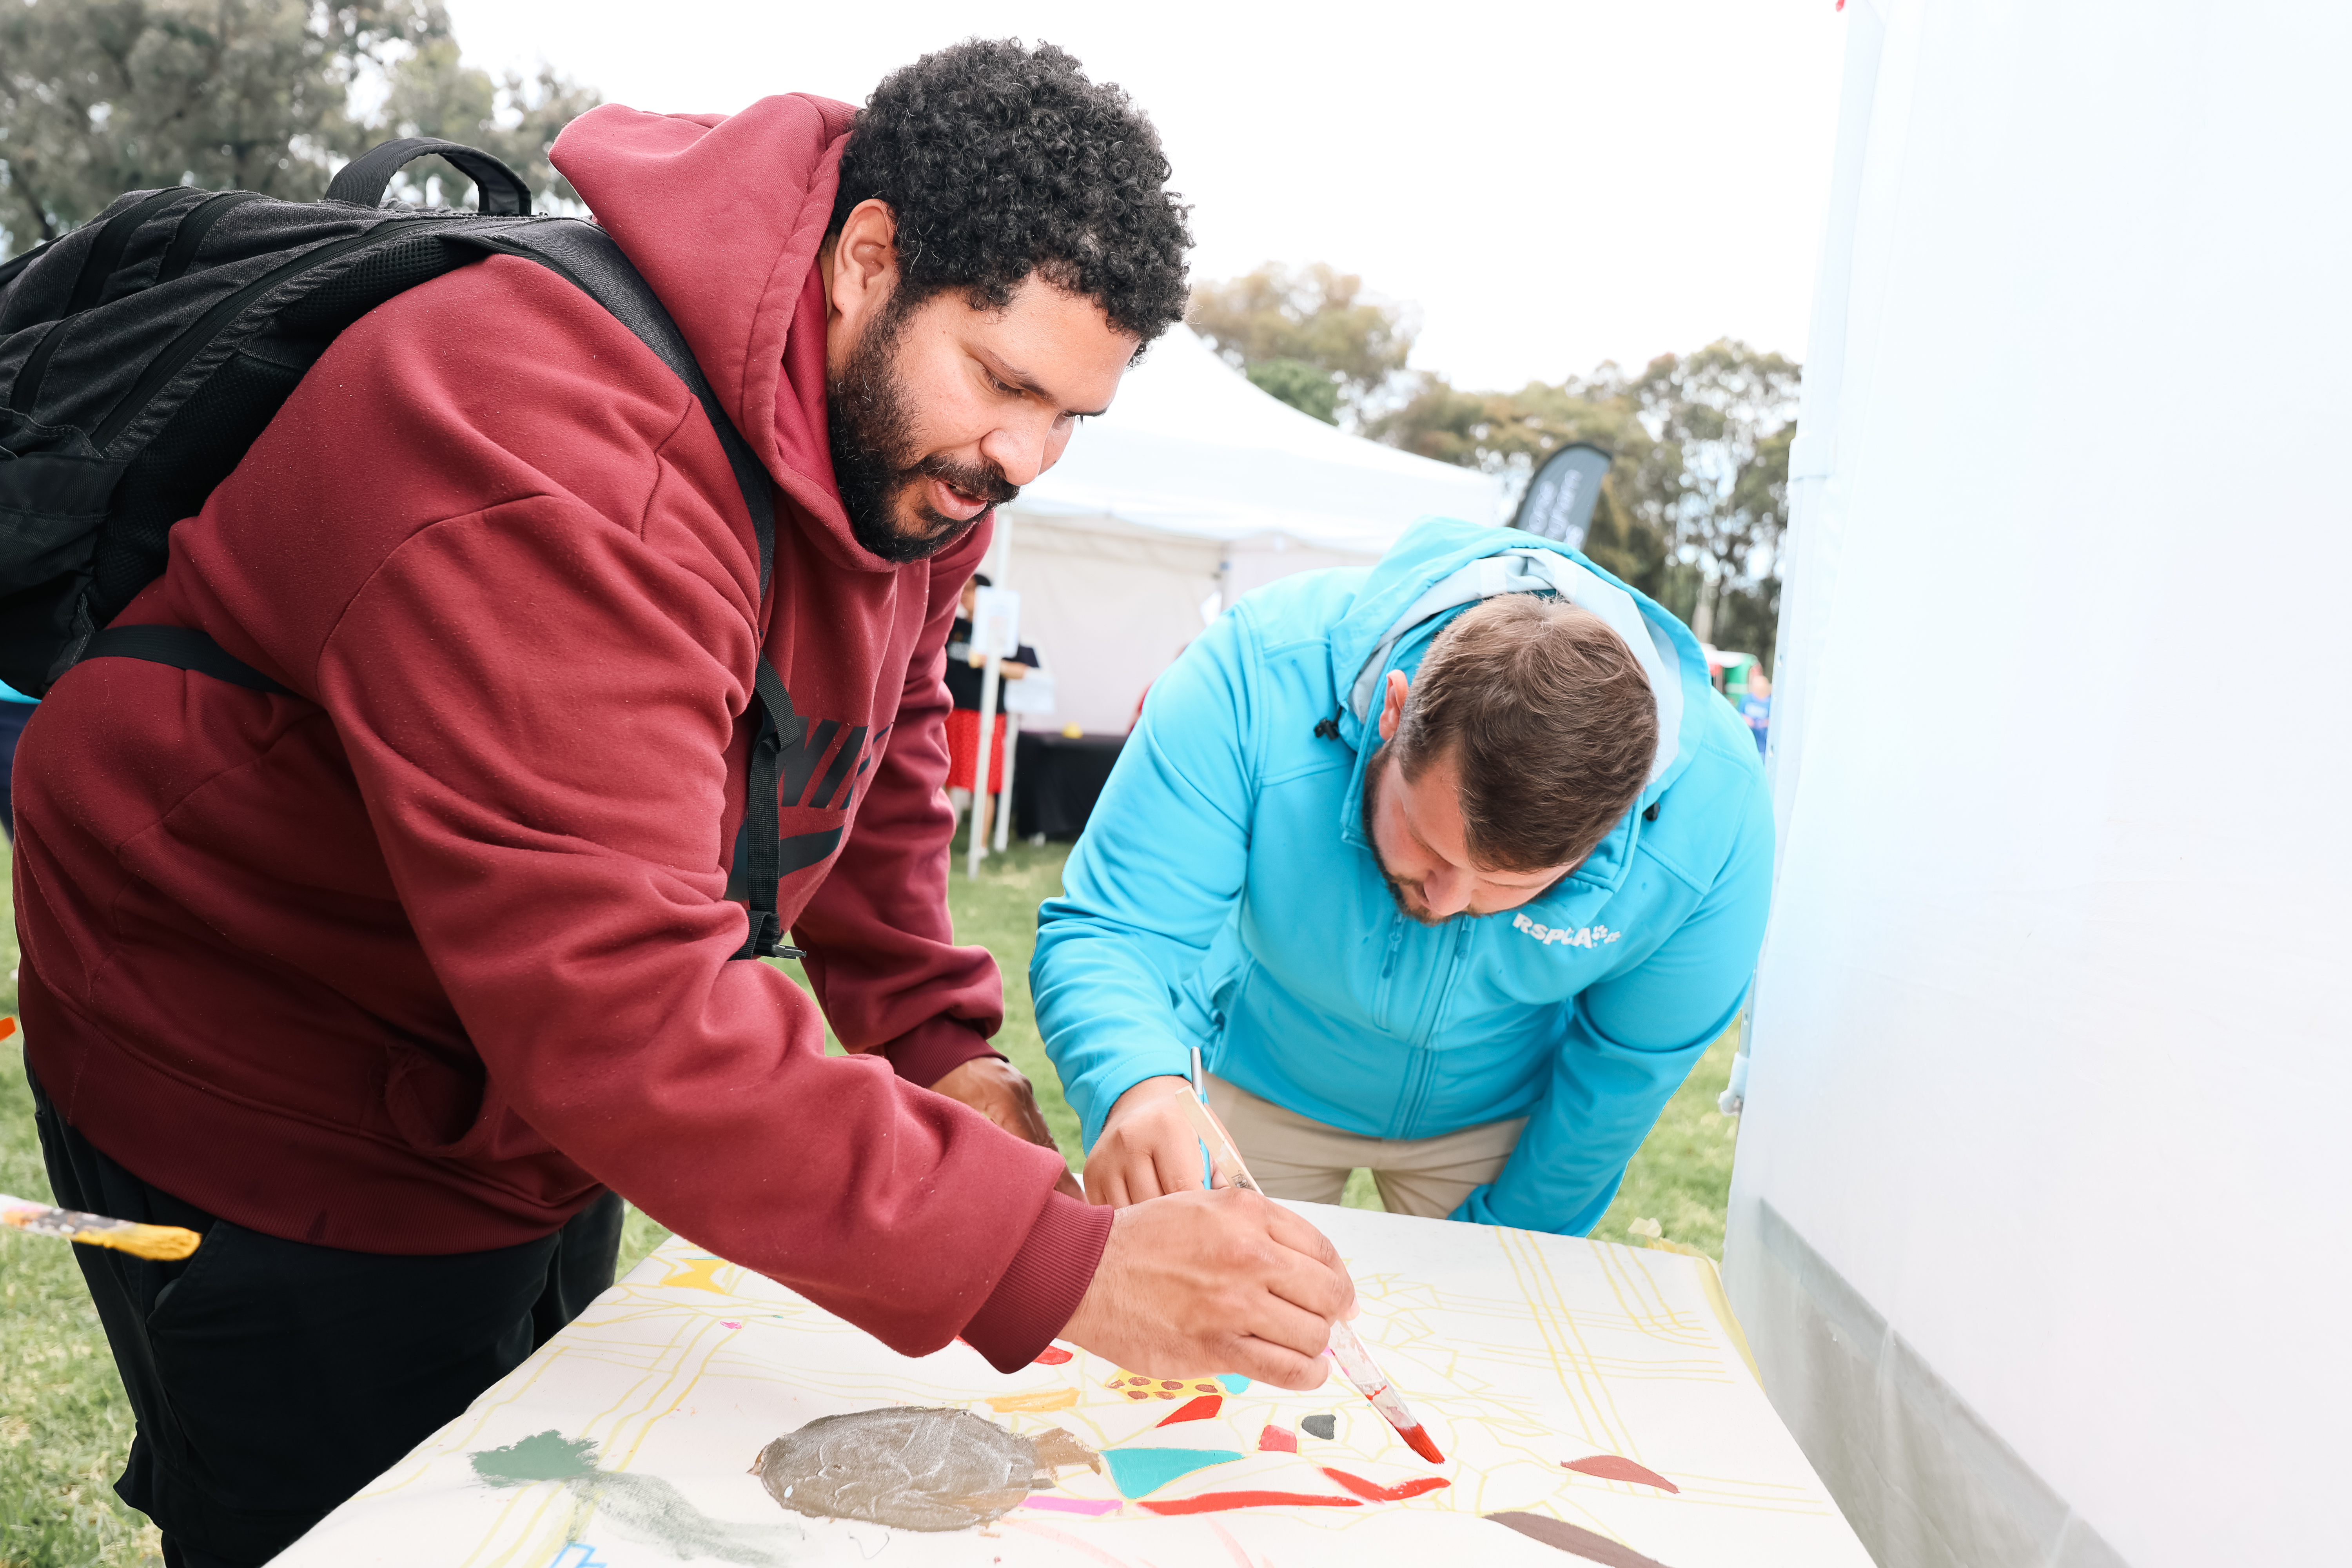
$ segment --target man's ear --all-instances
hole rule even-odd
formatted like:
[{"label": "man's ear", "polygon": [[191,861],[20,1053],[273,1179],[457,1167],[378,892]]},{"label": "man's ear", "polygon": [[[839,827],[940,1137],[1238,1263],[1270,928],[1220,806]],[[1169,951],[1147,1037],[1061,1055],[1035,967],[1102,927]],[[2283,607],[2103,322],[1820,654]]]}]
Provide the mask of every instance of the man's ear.
[{"label": "man's ear", "polygon": [[1401,671],[1391,670],[1386,677],[1381,711],[1378,722],[1378,731],[1383,743],[1393,740],[1402,719],[1410,688],[1407,677]]},{"label": "man's ear", "polygon": [[839,334],[845,343],[856,343],[866,322],[877,312],[899,280],[895,239],[896,219],[889,207],[878,198],[868,198],[852,209],[839,231],[828,238],[821,253],[829,309],[829,348],[836,345],[830,341]]}]

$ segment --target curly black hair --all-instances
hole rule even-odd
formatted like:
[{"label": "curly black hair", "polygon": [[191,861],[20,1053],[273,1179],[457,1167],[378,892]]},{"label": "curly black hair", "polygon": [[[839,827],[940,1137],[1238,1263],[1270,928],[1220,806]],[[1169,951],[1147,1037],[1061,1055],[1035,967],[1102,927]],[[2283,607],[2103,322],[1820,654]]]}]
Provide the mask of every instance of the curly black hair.
[{"label": "curly black hair", "polygon": [[860,201],[879,197],[897,220],[902,310],[949,289],[962,289],[979,309],[1002,308],[1031,272],[1100,304],[1113,325],[1149,344],[1182,316],[1187,301],[1188,209],[1164,188],[1171,171],[1151,123],[1118,86],[1090,82],[1073,56],[1052,45],[973,38],[921,58],[884,79],[857,114],[845,148],[831,227],[836,233]]}]

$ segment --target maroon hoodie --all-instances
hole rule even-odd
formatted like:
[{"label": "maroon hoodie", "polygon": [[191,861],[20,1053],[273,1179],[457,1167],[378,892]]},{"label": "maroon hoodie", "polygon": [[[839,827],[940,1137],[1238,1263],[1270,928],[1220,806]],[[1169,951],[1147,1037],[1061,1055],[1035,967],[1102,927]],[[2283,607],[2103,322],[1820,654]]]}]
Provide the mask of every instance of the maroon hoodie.
[{"label": "maroon hoodie", "polygon": [[[761,604],[755,542],[735,479],[693,396],[626,329],[548,269],[496,257],[399,296],[343,333],[200,515],[175,527],[168,571],[116,623],[195,626],[299,695],[273,696],[157,664],[108,657],[75,668],[37,711],[18,754],[16,888],[29,1061],[68,1121],[133,1173],[232,1223],[289,1239],[389,1255],[475,1251],[544,1237],[610,1185],[693,1241],[791,1286],[908,1354],[964,1336],[1008,1369],[1058,1332],[1093,1274],[1110,1216],[1053,1192],[1062,1162],[923,1087],[987,1047],[1001,1018],[1000,977],[984,949],[955,946],[947,913],[943,641],[984,529],[930,563],[894,567],[856,543],[834,489],[824,424],[824,289],[816,264],[851,109],[795,94],[726,117],[660,117],[608,105],[567,130],[554,158],[663,300],[781,491],[773,586]],[[743,801],[755,658],[763,646],[809,727],[783,771],[782,910],[848,1058],[826,1058],[819,1010],[771,964],[736,959],[747,918],[724,894]]]}]

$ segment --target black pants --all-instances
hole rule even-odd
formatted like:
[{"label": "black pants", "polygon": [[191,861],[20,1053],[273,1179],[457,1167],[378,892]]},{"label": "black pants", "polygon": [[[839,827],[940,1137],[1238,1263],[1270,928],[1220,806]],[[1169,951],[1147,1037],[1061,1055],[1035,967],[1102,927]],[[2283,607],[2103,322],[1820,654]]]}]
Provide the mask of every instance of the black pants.
[{"label": "black pants", "polygon": [[32,1087],[48,1175],[60,1205],[141,1222],[180,1226],[204,1233],[205,1244],[182,1263],[156,1263],[103,1248],[75,1247],[138,1422],[119,1495],[157,1524],[172,1568],[236,1568],[265,1563],[451,1418],[567,1323],[613,1280],[625,1211],[609,1192],[551,1237],[489,1252],[420,1257],[371,1255],[278,1239],[220,1220],[131,1175],[60,1119],[37,1082]]}]

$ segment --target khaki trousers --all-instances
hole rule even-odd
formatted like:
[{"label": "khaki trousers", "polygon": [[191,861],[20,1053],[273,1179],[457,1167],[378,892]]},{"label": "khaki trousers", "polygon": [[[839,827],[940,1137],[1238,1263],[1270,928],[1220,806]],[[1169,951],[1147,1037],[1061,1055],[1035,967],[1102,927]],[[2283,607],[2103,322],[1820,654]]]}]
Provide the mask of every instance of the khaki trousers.
[{"label": "khaki trousers", "polygon": [[1370,1170],[1388,1212],[1444,1219],[1477,1186],[1496,1180],[1519,1139],[1526,1118],[1484,1124],[1429,1139],[1391,1140],[1352,1134],[1305,1118],[1211,1074],[1204,1084],[1210,1105],[1234,1138],[1250,1172],[1266,1195],[1299,1201],[1339,1204],[1350,1172],[1359,1167]]}]

